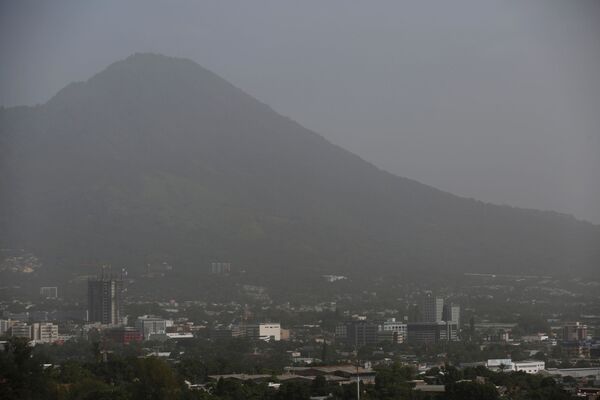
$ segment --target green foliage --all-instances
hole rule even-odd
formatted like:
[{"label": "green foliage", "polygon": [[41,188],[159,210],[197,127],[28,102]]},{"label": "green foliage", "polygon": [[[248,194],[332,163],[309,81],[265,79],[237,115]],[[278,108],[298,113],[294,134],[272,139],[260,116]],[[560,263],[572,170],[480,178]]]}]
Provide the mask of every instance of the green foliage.
[{"label": "green foliage", "polygon": [[494,385],[489,383],[483,384],[468,381],[470,382],[457,382],[446,385],[446,398],[449,400],[494,400],[499,399],[499,395]]},{"label": "green foliage", "polygon": [[32,349],[28,344],[27,340],[16,338],[11,338],[7,343],[4,351],[0,353],[0,392],[0,398],[8,400],[35,399],[46,399],[50,394],[50,386],[47,379],[48,371],[43,370],[42,361],[39,357],[32,354]]},{"label": "green foliage", "polygon": [[[201,339],[186,343],[187,349],[186,356],[176,363],[153,357],[124,356],[122,351],[108,356],[108,361],[99,361],[91,356],[83,361],[75,359],[58,361],[46,368],[42,366],[49,354],[33,351],[24,340],[10,339],[4,351],[0,353],[0,398],[10,400],[93,400],[97,399],[136,400],[164,400],[173,399],[196,400],[305,400],[312,396],[331,395],[333,399],[348,400],[356,398],[356,383],[341,385],[327,382],[323,376],[319,376],[311,383],[289,381],[282,383],[278,389],[270,388],[267,383],[243,382],[222,379],[205,385],[209,392],[202,390],[189,390],[184,380],[194,383],[206,382],[209,374],[220,374],[232,372],[231,368],[242,368],[236,371],[268,373],[269,367],[274,372],[282,370],[276,367],[279,361],[265,362],[260,367],[256,364],[240,362],[241,356],[252,348],[247,341],[238,339],[213,342],[212,346]],[[377,368],[374,385],[361,385],[361,398],[383,400],[495,400],[500,398],[495,386],[504,386],[511,400],[567,400],[570,396],[551,378],[519,372],[493,372],[483,367],[467,368],[460,370],[450,365],[432,369],[426,372],[447,389],[445,393],[429,394],[413,390],[411,381],[416,378],[415,369],[398,363]],[[91,353],[89,343],[79,342],[81,346]]]}]

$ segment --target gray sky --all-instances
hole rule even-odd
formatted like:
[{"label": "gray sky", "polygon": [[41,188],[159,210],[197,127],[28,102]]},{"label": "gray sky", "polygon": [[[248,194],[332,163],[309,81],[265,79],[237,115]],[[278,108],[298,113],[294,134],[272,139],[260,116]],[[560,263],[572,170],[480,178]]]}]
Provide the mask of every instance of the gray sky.
[{"label": "gray sky", "polygon": [[457,194],[497,203],[562,211],[600,224],[600,1],[585,1],[487,1],[483,0],[425,1],[231,1],[12,1],[0,0],[0,104],[6,106],[43,103],[69,82],[86,79],[109,64],[136,52],[146,51],[191,58],[298,122],[383,168]]}]

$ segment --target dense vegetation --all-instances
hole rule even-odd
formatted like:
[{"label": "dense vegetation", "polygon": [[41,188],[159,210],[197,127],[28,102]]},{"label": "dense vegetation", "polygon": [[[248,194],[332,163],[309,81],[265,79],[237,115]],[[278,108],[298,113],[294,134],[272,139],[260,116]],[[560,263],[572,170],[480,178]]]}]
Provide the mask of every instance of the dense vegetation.
[{"label": "dense vegetation", "polygon": [[531,273],[582,272],[596,275],[600,254],[600,228],[556,213],[496,206],[454,196],[410,180],[386,173],[286,118],[191,61],[141,53],[114,64],[85,83],[71,84],[42,106],[0,109],[0,187],[12,189],[0,195],[0,248],[24,248],[39,255],[53,272],[81,271],[81,265],[109,263],[140,271],[149,263],[167,261],[177,269],[190,272],[205,271],[210,260],[231,260],[237,268],[278,279],[309,272],[352,273],[403,271],[421,275],[426,270],[474,271]]},{"label": "dense vegetation", "polygon": [[[228,368],[245,368],[236,364],[239,355],[248,349],[215,346],[211,349],[197,349],[179,362],[175,363],[152,357],[138,357],[135,348],[126,347],[123,351],[108,354],[106,358],[101,353],[97,344],[73,343],[60,347],[44,347],[42,351],[29,347],[25,341],[18,339],[10,339],[4,351],[0,353],[0,398],[9,400],[48,399],[64,400],[73,399],[121,399],[125,400],[180,399],[232,400],[253,399],[282,400],[307,399],[311,396],[331,395],[333,399],[354,399],[356,395],[356,384],[341,385],[328,384],[322,376],[309,383],[283,382],[278,389],[269,387],[266,383],[240,382],[221,379],[207,384],[205,389],[190,389],[184,381],[207,382],[207,374],[232,372]],[[569,399],[568,395],[550,378],[522,373],[494,373],[482,367],[459,370],[453,367],[435,368],[427,372],[427,378],[445,386],[446,393],[430,395],[413,389],[411,381],[416,378],[415,371],[411,367],[394,364],[387,367],[378,368],[374,385],[362,385],[361,398],[383,400],[404,399],[473,400],[492,400],[501,399],[497,386],[503,388],[505,399],[524,400],[551,399],[556,400]],[[267,373],[272,365],[266,364],[261,371],[247,371]],[[270,372],[275,375],[275,368]]]}]

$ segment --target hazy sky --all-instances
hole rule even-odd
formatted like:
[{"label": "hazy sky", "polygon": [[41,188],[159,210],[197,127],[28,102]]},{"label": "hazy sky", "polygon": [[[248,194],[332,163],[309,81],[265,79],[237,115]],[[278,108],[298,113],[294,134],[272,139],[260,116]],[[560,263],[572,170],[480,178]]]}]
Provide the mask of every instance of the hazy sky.
[{"label": "hazy sky", "polygon": [[326,1],[44,1],[0,0],[0,104],[6,106],[43,103],[70,81],[85,80],[109,64],[136,52],[152,52],[191,58],[279,111],[383,168],[460,195],[500,203],[566,212],[600,224],[600,1],[520,1]]}]

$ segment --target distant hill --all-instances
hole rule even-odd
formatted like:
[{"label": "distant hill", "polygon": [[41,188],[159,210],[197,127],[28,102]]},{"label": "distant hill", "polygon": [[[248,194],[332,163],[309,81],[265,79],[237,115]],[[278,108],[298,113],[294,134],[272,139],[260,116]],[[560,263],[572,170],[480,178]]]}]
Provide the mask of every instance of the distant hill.
[{"label": "distant hill", "polygon": [[110,262],[141,270],[146,263],[166,260],[177,268],[206,269],[210,260],[225,260],[259,274],[285,270],[291,276],[307,272],[357,274],[399,272],[426,275],[435,271],[529,273],[570,273],[598,275],[600,263],[600,227],[561,214],[494,205],[459,197],[381,170],[283,116],[192,61],[151,54],[137,54],[113,64],[86,82],[69,84],[45,105],[0,109],[0,245],[6,248],[27,248],[56,270],[76,271],[81,264]]}]

